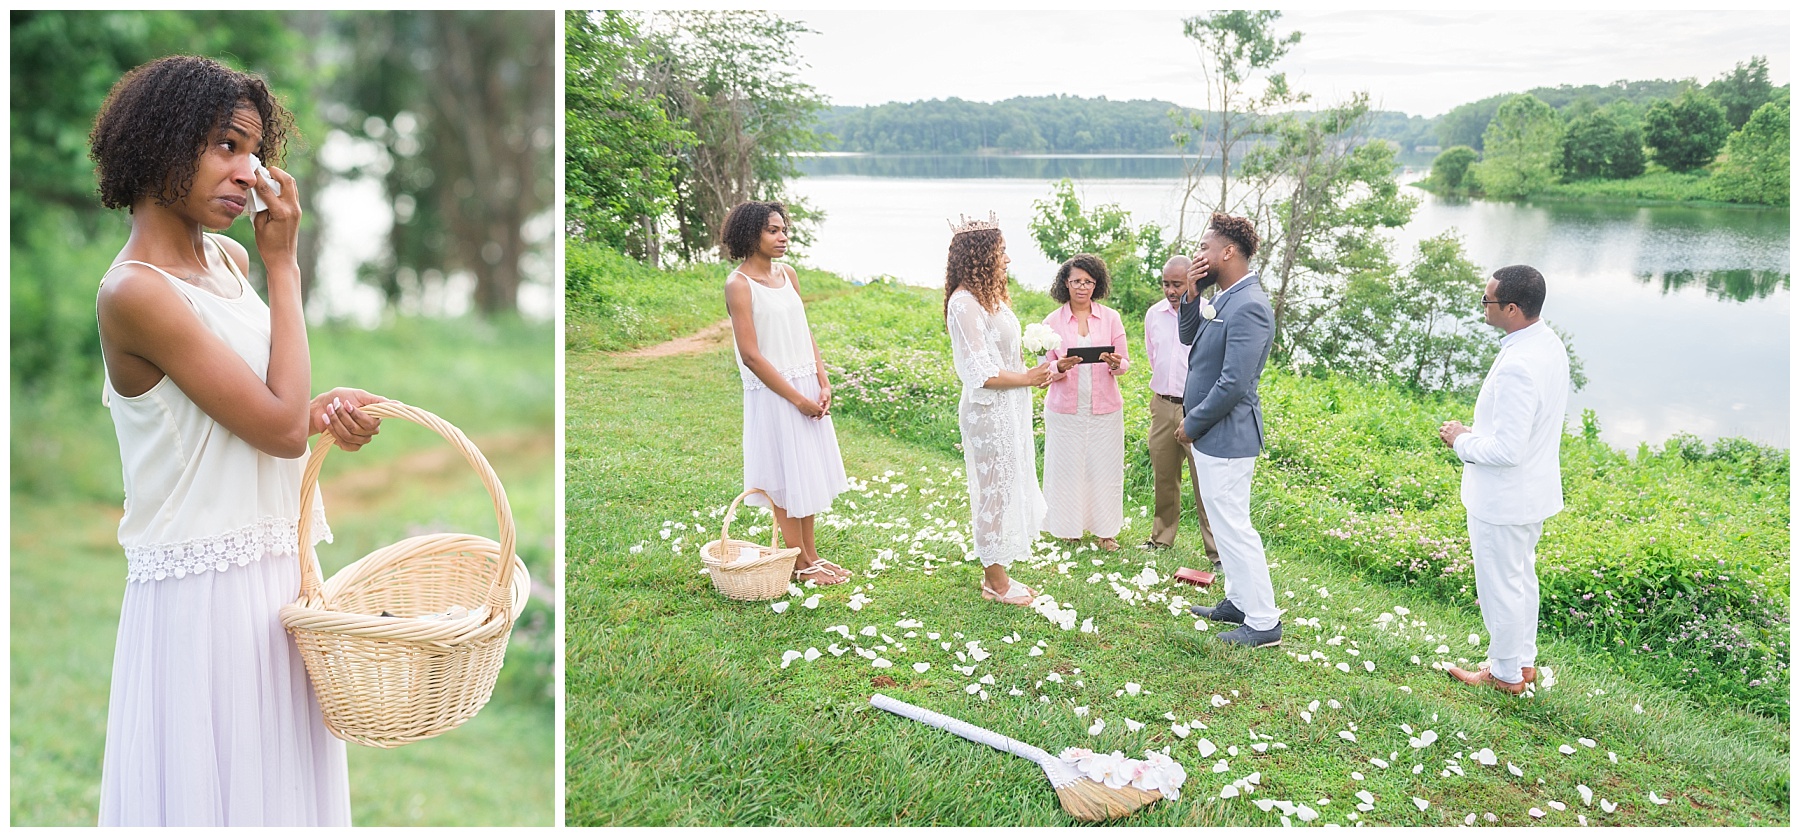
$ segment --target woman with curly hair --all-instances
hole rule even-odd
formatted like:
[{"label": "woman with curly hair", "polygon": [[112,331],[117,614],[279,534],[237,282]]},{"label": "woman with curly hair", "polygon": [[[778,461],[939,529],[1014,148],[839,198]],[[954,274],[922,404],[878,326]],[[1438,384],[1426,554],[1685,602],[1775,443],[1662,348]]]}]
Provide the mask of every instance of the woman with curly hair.
[{"label": "woman with curly hair", "polygon": [[1063,305],[1042,321],[1061,337],[1061,348],[1051,351],[1051,358],[1066,358],[1070,347],[1111,347],[1098,355],[1098,362],[1082,363],[1070,371],[1052,376],[1044,406],[1045,445],[1044,494],[1049,510],[1044,527],[1055,537],[1072,541],[1091,531],[1104,551],[1118,550],[1116,537],[1123,525],[1123,477],[1124,459],[1122,399],[1117,378],[1130,368],[1122,319],[1117,311],[1096,301],[1109,295],[1110,276],[1103,260],[1091,254],[1078,254],[1060,266],[1048,293]]},{"label": "woman with curly hair", "polygon": [[959,417],[971,507],[974,553],[984,567],[982,598],[1010,605],[1029,606],[1038,593],[1009,577],[1008,568],[1014,561],[1028,557],[1045,518],[1045,502],[1038,486],[1029,387],[1046,385],[1059,366],[1051,360],[1027,370],[1021,358],[1021,325],[1010,307],[1005,270],[1010,262],[998,224],[990,212],[990,220],[967,222],[954,228],[946,268],[945,315],[952,346],[954,367],[962,384]]},{"label": "woman with curly hair", "polygon": [[[751,201],[732,208],[720,234],[729,256],[742,262],[728,277],[724,289],[743,389],[743,427],[744,489],[759,488],[773,500],[772,510],[786,546],[801,548],[793,578],[826,586],[846,582],[852,573],[818,554],[813,521],[848,485],[830,416],[831,392],[826,369],[810,330],[797,284],[797,272],[772,260],[785,255],[788,244],[787,210],[779,202]],[[769,506],[760,496],[752,495],[745,502]]]},{"label": "woman with curly hair", "polygon": [[[292,119],[261,80],[204,58],[179,56],[148,63],[127,73],[110,91],[89,137],[103,205],[130,212],[131,233],[97,292],[97,315],[105,372],[103,398],[111,411],[123,461],[126,503],[118,534],[129,564],[112,674],[99,813],[100,825],[348,825],[349,805],[344,745],[328,733],[302,663],[277,614],[299,591],[297,529],[303,460],[310,436],[330,428],[346,451],[370,442],[379,423],[358,408],[383,399],[357,389],[335,389],[313,398],[297,256],[300,201],[294,178],[279,168],[262,169],[259,157],[278,162]],[[252,221],[269,297],[265,305],[245,278],[251,264],[244,246],[207,230],[224,230],[251,206],[253,196],[267,206]]]}]

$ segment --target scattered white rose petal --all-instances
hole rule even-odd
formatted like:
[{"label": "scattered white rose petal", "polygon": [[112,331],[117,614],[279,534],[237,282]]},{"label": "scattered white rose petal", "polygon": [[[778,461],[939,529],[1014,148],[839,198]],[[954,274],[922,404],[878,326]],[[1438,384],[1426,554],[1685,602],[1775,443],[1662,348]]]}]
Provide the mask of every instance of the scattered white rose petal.
[{"label": "scattered white rose petal", "polygon": [[1346,730],[1341,730],[1336,734],[1342,739],[1353,742],[1357,741],[1357,738],[1354,733]]},{"label": "scattered white rose petal", "polygon": [[1178,739],[1184,739],[1191,734],[1191,729],[1183,724],[1176,723],[1171,725],[1171,729]]},{"label": "scattered white rose petal", "polygon": [[1028,654],[1030,656],[1041,656],[1046,652],[1040,647],[1034,646],[1029,649]]},{"label": "scattered white rose petal", "polygon": [[777,613],[782,613],[786,611],[790,605],[790,601],[783,600],[771,604],[771,609]]},{"label": "scattered white rose petal", "polygon": [[930,663],[926,662],[913,663],[913,669],[918,673],[925,673],[931,668]]},{"label": "scattered white rose petal", "polygon": [[1633,709],[1636,714],[1643,714],[1645,710],[1643,708],[1640,704],[1634,702]]},{"label": "scattered white rose petal", "polygon": [[1578,743],[1589,748],[1593,748],[1597,746],[1597,742],[1592,739],[1583,737],[1584,738],[1578,738]]},{"label": "scattered white rose petal", "polygon": [[1124,689],[1127,694],[1135,696],[1141,692],[1141,684],[1133,682],[1126,682]]},{"label": "scattered white rose petal", "polygon": [[1220,799],[1226,799],[1233,798],[1239,795],[1239,789],[1234,785],[1227,785],[1221,789],[1218,795]]},{"label": "scattered white rose petal", "polygon": [[1342,704],[1335,699],[1329,699],[1327,703],[1328,707],[1334,710],[1342,709]]},{"label": "scattered white rose petal", "polygon": [[973,695],[980,691],[980,684],[969,684],[963,688],[967,694]]},{"label": "scattered white rose petal", "polygon": [[803,601],[802,606],[808,609],[816,609],[821,601],[822,595],[820,594],[814,594]]},{"label": "scattered white rose petal", "polygon": [[1618,763],[1618,758],[1615,752],[1608,751],[1607,755],[1610,762],[1614,763]]},{"label": "scattered white rose petal", "polygon": [[1304,722],[1308,724],[1312,723],[1312,713],[1308,711],[1302,711],[1300,714]]},{"label": "scattered white rose petal", "polygon": [[1600,799],[1600,806],[1602,810],[1609,814],[1614,812],[1618,809],[1616,804],[1604,798]]},{"label": "scattered white rose petal", "polygon": [[1584,806],[1591,807],[1593,798],[1593,790],[1584,784],[1578,784],[1576,788],[1581,797]]},{"label": "scattered white rose petal", "polygon": [[809,647],[803,656],[807,662],[811,662],[822,656],[821,652],[815,647]]},{"label": "scattered white rose petal", "polygon": [[1428,809],[1430,805],[1429,801],[1425,799],[1417,797],[1412,797],[1412,801],[1418,809],[1422,812]]},{"label": "scattered white rose petal", "polygon": [[1662,798],[1653,790],[1648,792],[1648,797],[1653,804],[1662,805],[1666,805],[1670,800]]},{"label": "scattered white rose petal", "polygon": [[1522,777],[1524,771],[1509,761],[1507,764],[1507,768],[1510,773],[1516,777]]},{"label": "scattered white rose petal", "polygon": [[1202,738],[1197,741],[1197,745],[1199,753],[1202,758],[1209,758],[1219,749],[1211,741],[1205,738]]},{"label": "scattered white rose petal", "polygon": [[781,668],[787,668],[793,661],[802,657],[802,652],[795,650],[788,650],[783,653],[782,657]]},{"label": "scattered white rose petal", "polygon": [[1471,633],[1468,638],[1468,644],[1472,646],[1478,645],[1480,641],[1479,634]]},{"label": "scattered white rose petal", "polygon": [[1214,764],[1212,769],[1214,773],[1223,773],[1229,771],[1229,764],[1227,760],[1219,760]]},{"label": "scattered white rose petal", "polygon": [[1573,755],[1576,751],[1574,748],[1566,744],[1564,744],[1558,747],[1559,752],[1565,755]]},{"label": "scattered white rose petal", "polygon": [[1360,790],[1356,792],[1355,796],[1365,804],[1373,805],[1374,801],[1374,797],[1373,794],[1366,790]]},{"label": "scattered white rose petal", "polygon": [[1463,820],[1465,826],[1473,826],[1477,818],[1475,813],[1471,812]]},{"label": "scattered white rose petal", "polygon": [[871,666],[875,668],[891,668],[894,664],[884,658],[878,657],[871,662]]},{"label": "scattered white rose petal", "polygon": [[1088,727],[1088,733],[1092,736],[1097,736],[1103,731],[1105,724],[1104,719],[1096,718],[1093,724]]},{"label": "scattered white rose petal", "polygon": [[1144,727],[1143,723],[1127,718],[1125,722],[1128,729],[1128,731],[1135,732],[1140,730]]},{"label": "scattered white rose petal", "polygon": [[1368,760],[1376,766],[1383,769],[1387,769],[1389,766],[1389,762],[1378,757],[1373,757]]},{"label": "scattered white rose petal", "polygon": [[1554,800],[1548,800],[1547,803],[1551,808],[1558,811],[1562,811],[1566,810],[1566,805],[1560,801]]},{"label": "scattered white rose petal", "polygon": [[1536,818],[1543,818],[1547,813],[1536,807],[1531,807],[1528,812],[1531,817]]}]

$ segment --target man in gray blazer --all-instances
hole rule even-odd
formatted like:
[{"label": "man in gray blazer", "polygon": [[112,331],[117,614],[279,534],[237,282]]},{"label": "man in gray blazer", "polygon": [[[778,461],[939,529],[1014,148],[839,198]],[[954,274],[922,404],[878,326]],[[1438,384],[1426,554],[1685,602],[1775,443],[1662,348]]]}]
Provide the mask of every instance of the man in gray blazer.
[{"label": "man in gray blazer", "polygon": [[[1191,286],[1183,296],[1179,311],[1180,340],[1191,344],[1183,405],[1186,417],[1176,439],[1190,446],[1206,516],[1213,530],[1226,579],[1227,597],[1217,607],[1193,606],[1191,611],[1202,618],[1241,625],[1219,637],[1225,643],[1254,647],[1279,646],[1282,632],[1262,542],[1249,517],[1249,497],[1253,468],[1263,445],[1263,426],[1257,385],[1273,344],[1273,313],[1268,299],[1249,263],[1260,240],[1247,219],[1213,213],[1190,270]],[[1210,300],[1201,300],[1199,291],[1210,283],[1219,287]]]}]

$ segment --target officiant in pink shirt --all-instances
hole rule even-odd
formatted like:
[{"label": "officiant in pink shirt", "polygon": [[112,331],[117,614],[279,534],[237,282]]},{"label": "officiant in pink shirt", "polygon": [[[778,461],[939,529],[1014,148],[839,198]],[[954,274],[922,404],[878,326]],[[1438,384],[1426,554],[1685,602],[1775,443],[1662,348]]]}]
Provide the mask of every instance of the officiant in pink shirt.
[{"label": "officiant in pink shirt", "polygon": [[1053,358],[1068,357],[1074,347],[1111,347],[1098,355],[1098,362],[1083,363],[1051,377],[1044,408],[1045,452],[1043,491],[1048,510],[1043,528],[1058,539],[1077,540],[1086,532],[1094,533],[1097,547],[1111,552],[1119,548],[1116,537],[1123,525],[1123,409],[1117,377],[1130,368],[1122,319],[1116,310],[1098,303],[1110,290],[1110,275],[1102,258],[1079,253],[1060,266],[1049,292],[1052,298],[1064,304],[1043,321],[1061,337],[1061,348],[1050,353]]},{"label": "officiant in pink shirt", "polygon": [[1194,487],[1193,496],[1206,556],[1216,568],[1221,561],[1203,505],[1188,447],[1175,438],[1184,418],[1183,399],[1190,346],[1179,342],[1177,305],[1186,288],[1191,260],[1181,254],[1169,259],[1163,270],[1161,288],[1165,298],[1152,305],[1144,317],[1145,350],[1151,369],[1151,422],[1147,440],[1152,467],[1154,487],[1154,519],[1150,538],[1139,547],[1148,551],[1171,548],[1178,534],[1182,500],[1182,484],[1184,472]]}]

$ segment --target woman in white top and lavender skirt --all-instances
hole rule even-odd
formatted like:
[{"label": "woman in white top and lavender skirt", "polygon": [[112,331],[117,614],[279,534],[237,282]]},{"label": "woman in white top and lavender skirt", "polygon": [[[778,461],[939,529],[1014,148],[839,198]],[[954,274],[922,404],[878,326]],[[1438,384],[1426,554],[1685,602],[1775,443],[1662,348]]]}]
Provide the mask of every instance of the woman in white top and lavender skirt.
[{"label": "woman in white top and lavender skirt", "polygon": [[[356,408],[384,399],[359,390],[338,389],[310,399],[311,378],[296,247],[301,210],[294,180],[279,168],[263,169],[259,156],[278,161],[292,120],[261,80],[203,58],[181,56],[158,60],[129,72],[110,92],[90,137],[103,205],[130,210],[131,235],[99,287],[97,311],[106,387],[122,458],[126,504],[118,535],[129,565],[111,683],[99,813],[100,825],[348,825],[350,813],[344,745],[328,734],[300,658],[278,619],[278,608],[298,595],[298,518],[303,459],[310,436],[329,427],[348,451],[370,441],[379,423]],[[226,228],[249,209],[270,297],[266,305],[245,280],[250,261],[243,246],[205,230]]]},{"label": "woman in white top and lavender skirt", "polygon": [[[852,573],[819,555],[815,541],[814,517],[848,486],[830,415],[831,393],[826,370],[808,325],[793,268],[772,261],[786,254],[788,242],[787,210],[777,202],[749,201],[731,209],[720,236],[730,257],[742,261],[726,280],[725,293],[743,389],[743,427],[744,489],[761,489],[774,501],[772,510],[786,546],[801,548],[793,580],[828,585],[846,582]],[[769,505],[755,494],[745,501],[755,505]]]}]

